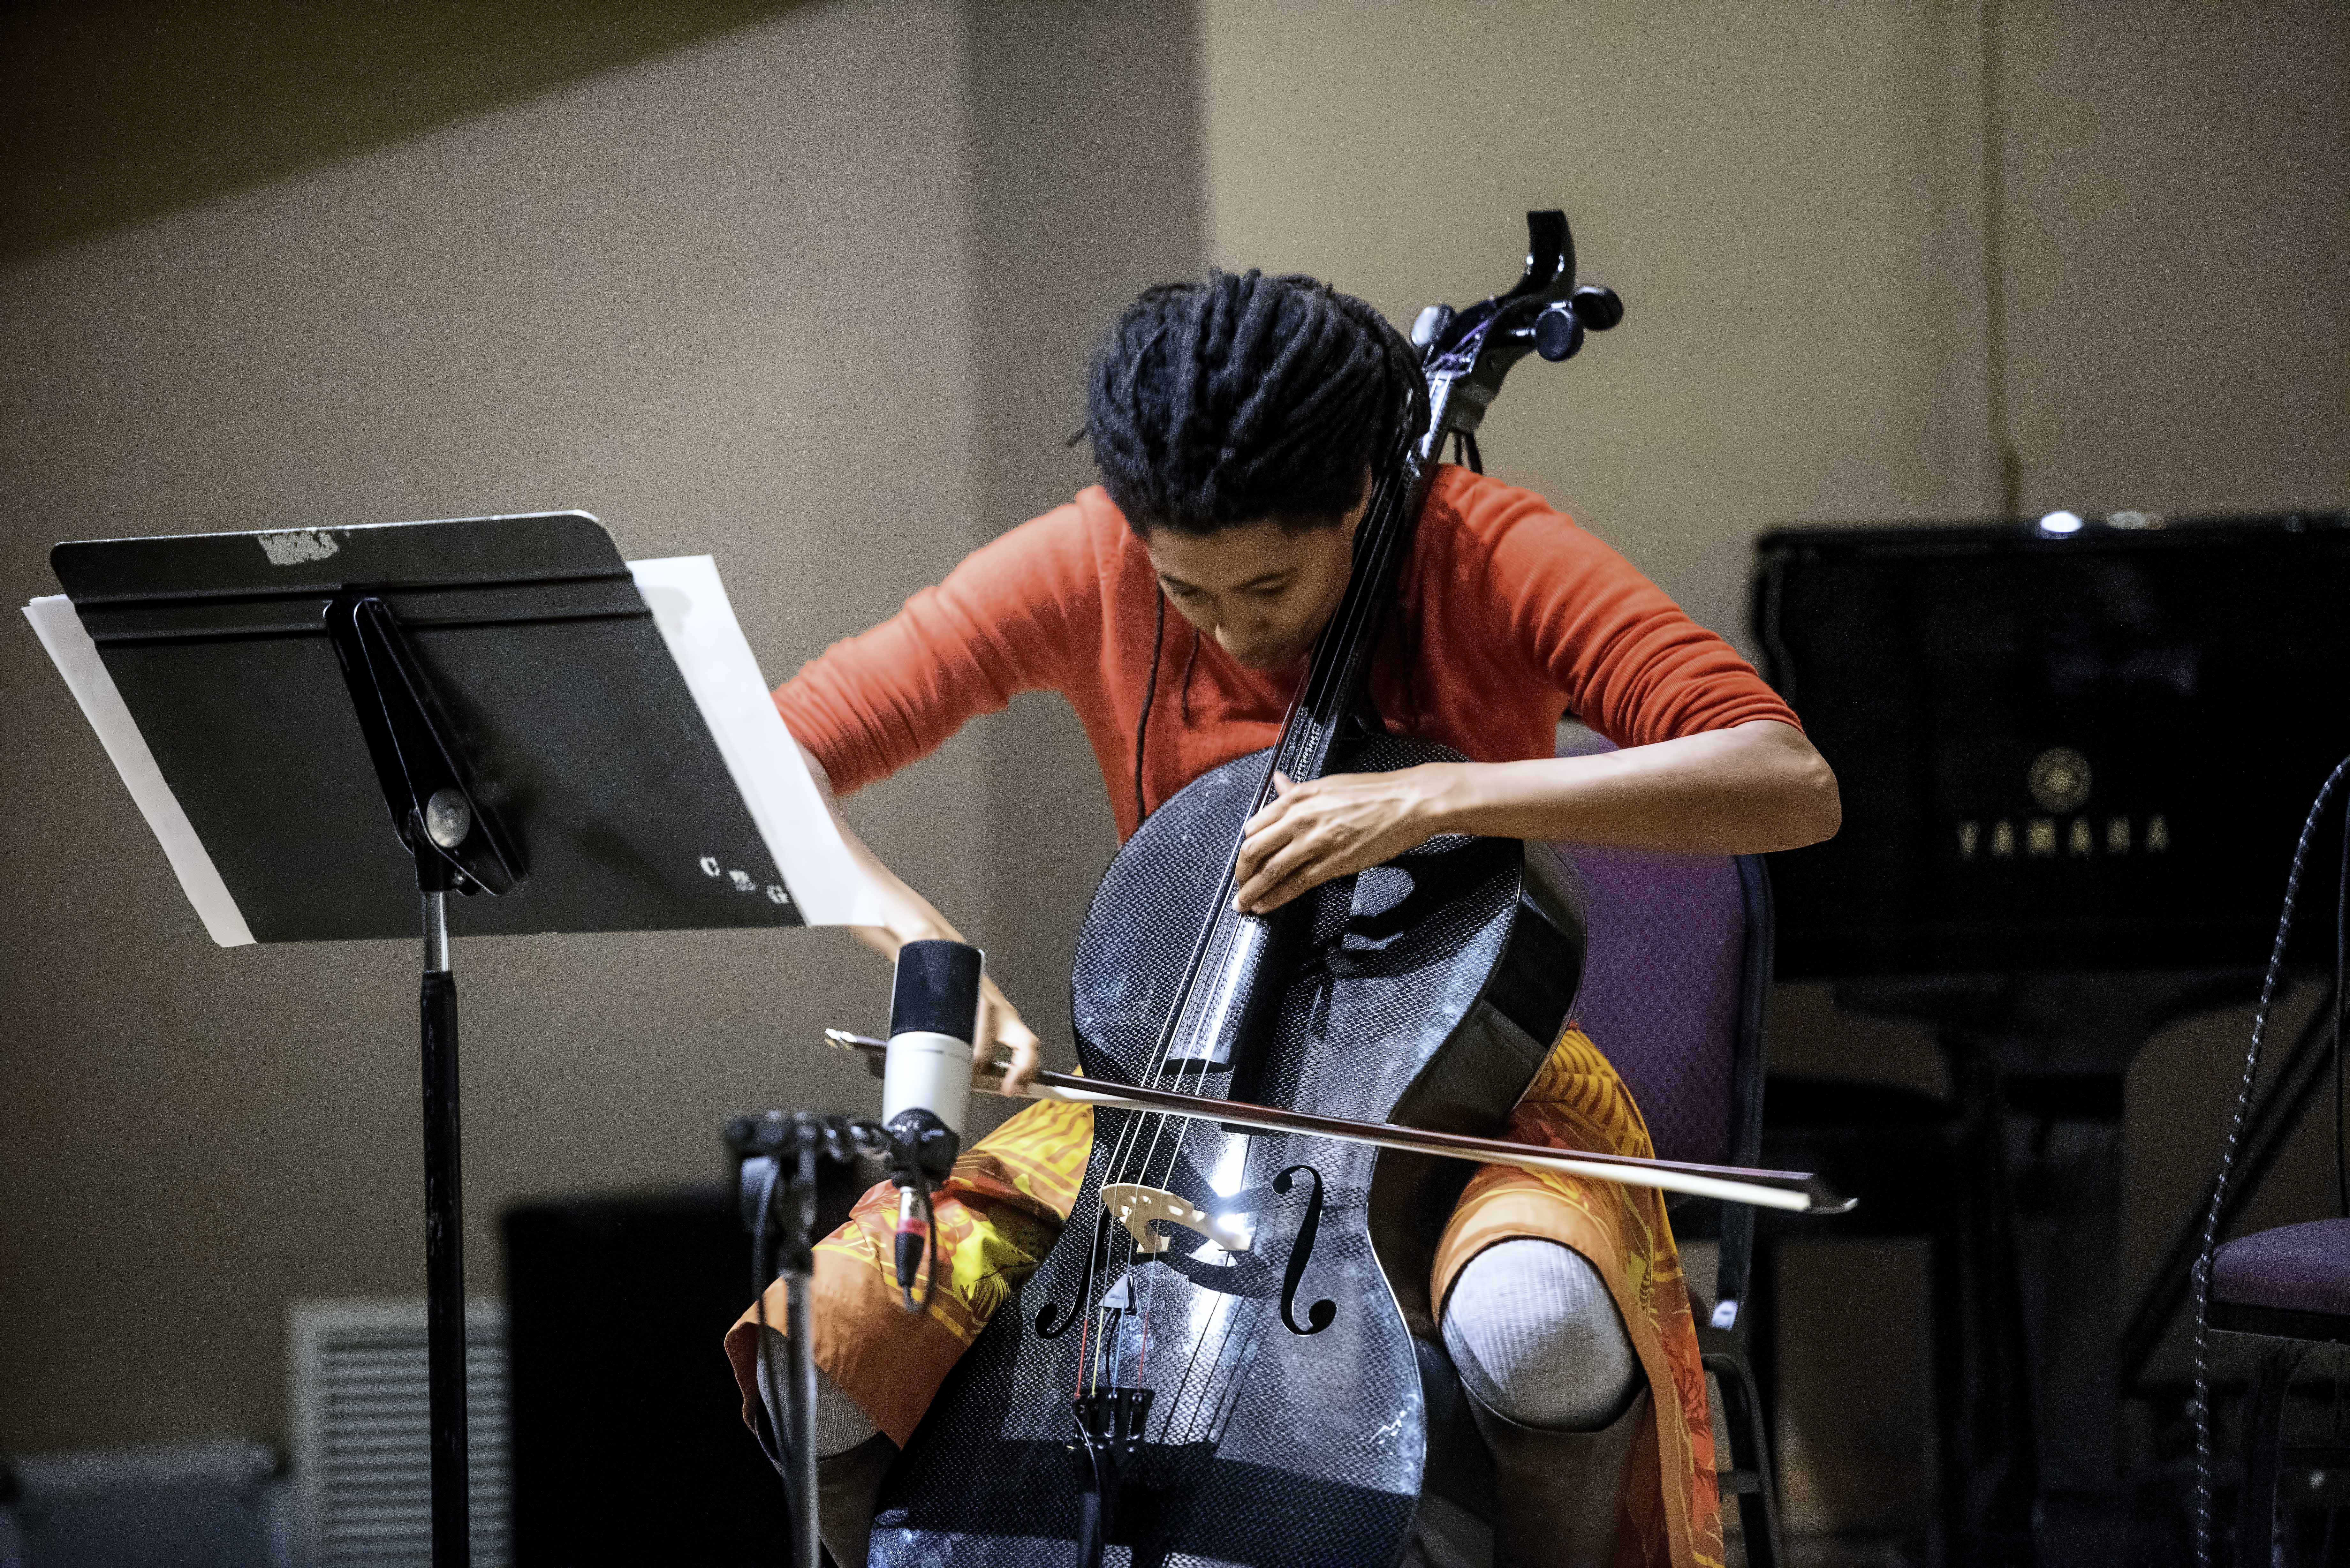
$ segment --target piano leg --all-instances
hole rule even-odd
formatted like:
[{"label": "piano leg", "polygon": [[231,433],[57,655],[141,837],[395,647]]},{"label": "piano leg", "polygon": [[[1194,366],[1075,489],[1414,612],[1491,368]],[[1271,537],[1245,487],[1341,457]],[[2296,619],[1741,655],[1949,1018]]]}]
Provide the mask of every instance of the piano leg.
[{"label": "piano leg", "polygon": [[2260,977],[2241,970],[2176,973],[2014,975],[1838,982],[1839,1008],[1927,1023],[1948,1064],[1960,1146],[1948,1221],[1950,1231],[1935,1272],[1937,1337],[1932,1561],[1937,1564],[2037,1564],[2048,1568],[2110,1560],[2122,1494],[2117,1438],[2120,1313],[2115,1287],[2119,1239],[2122,1080],[2137,1050],[2158,1031],[2190,1015],[2249,1001]]},{"label": "piano leg", "polygon": [[2127,1510],[2122,1490],[2118,1400],[2115,1397],[2120,1308],[2118,1280],[2122,1207],[2122,1076],[2117,1073],[2043,1075],[2011,1073],[2004,1079],[2009,1175],[2015,1203],[2014,1246],[2033,1384],[2033,1419],[2041,1505],[2040,1559],[2049,1568],[2111,1562],[2116,1540],[2127,1537]]},{"label": "piano leg", "polygon": [[2016,1264],[2003,1101],[1997,1062],[1987,1053],[1951,1052],[1953,1099],[1960,1118],[1961,1179],[1952,1185],[1954,1245],[1935,1250],[1938,1261],[1948,1260],[1932,1283],[1939,1304],[1935,1377],[1936,1512],[1932,1561],[1954,1568],[2035,1563],[2034,1516],[2038,1488],[2031,1368]]}]

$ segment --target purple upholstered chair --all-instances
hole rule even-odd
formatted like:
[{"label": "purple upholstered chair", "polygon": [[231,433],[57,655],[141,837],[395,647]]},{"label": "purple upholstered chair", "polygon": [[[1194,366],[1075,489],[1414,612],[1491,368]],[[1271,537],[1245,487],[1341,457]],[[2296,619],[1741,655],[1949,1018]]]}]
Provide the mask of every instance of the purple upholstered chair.
[{"label": "purple upholstered chair", "polygon": [[2215,1331],[2259,1336],[2268,1341],[2245,1404],[2243,1478],[2239,1495],[2235,1554],[2239,1564],[2267,1566],[2272,1559],[2284,1400],[2288,1383],[2309,1350],[2316,1344],[2350,1345],[2350,1218],[2288,1225],[2243,1236],[2220,1246],[2213,1257],[2209,1291],[2209,1324]]},{"label": "purple upholstered chair", "polygon": [[[1759,857],[1683,856],[1560,844],[1585,903],[1588,935],[1584,977],[1573,1016],[1625,1078],[1648,1124],[1658,1156],[1669,1159],[1752,1166],[1761,1162],[1765,1005],[1771,981],[1773,926],[1767,878]],[[1719,1263],[1711,1291],[1690,1282],[1702,1360],[1720,1384],[1729,1433],[1717,1434],[1717,1466],[1735,1453],[1739,1466],[1717,1470],[1722,1494],[1738,1499],[1748,1563],[1770,1568],[1784,1561],[1762,1405],[1743,1337],[1755,1213],[1748,1207],[1689,1198],[1672,1205],[1676,1237],[1719,1241]],[[1596,737],[1561,748],[1562,754],[1590,754],[1614,748]]]}]

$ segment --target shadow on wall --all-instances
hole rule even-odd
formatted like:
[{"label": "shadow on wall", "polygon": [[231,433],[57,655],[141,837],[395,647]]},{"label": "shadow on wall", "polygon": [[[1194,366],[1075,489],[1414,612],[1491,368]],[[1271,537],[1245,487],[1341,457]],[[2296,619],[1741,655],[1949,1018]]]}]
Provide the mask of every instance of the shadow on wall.
[{"label": "shadow on wall", "polygon": [[798,0],[698,0],[692,5],[553,5],[542,0],[407,0],[400,5],[287,6],[266,0],[216,0],[201,10],[166,4],[88,5],[68,0],[36,0],[0,11],[0,58],[15,63],[0,102],[0,265],[577,79],[785,9]]}]

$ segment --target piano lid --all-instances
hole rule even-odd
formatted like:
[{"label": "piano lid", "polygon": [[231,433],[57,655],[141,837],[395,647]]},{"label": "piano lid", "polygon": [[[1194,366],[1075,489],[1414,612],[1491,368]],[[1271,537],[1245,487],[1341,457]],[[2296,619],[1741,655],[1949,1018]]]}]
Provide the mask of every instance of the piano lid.
[{"label": "piano lid", "polygon": [[[2264,962],[2272,938],[2293,845],[2316,787],[2350,748],[2350,513],[2171,519],[2141,513],[2012,523],[1776,527],[1760,537],[1751,612],[1767,677],[1788,699],[1840,780],[1846,816],[1835,840],[1772,857],[1783,978],[2198,968]],[[2296,923],[2295,963],[2331,966],[2334,869],[2340,848],[2338,809],[2316,844]]]}]

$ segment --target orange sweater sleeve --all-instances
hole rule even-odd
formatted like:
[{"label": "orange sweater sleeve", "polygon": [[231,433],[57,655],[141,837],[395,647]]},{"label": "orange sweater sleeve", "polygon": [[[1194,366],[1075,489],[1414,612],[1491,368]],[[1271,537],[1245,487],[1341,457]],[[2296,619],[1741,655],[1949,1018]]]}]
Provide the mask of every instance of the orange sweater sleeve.
[{"label": "orange sweater sleeve", "polygon": [[1529,675],[1565,695],[1572,714],[1620,746],[1642,745],[1765,718],[1801,727],[1794,711],[1724,639],[1697,623],[1617,552],[1527,491],[1489,483],[1478,484],[1462,497],[1461,511],[1469,534],[1488,543],[1483,592],[1506,624],[1506,642],[1530,660]]},{"label": "orange sweater sleeve", "polygon": [[881,778],[935,749],[973,715],[999,710],[1020,691],[1066,685],[1082,649],[1098,643],[1099,589],[1080,514],[1072,504],[1023,524],[972,554],[937,586],[918,591],[893,618],[866,633],[834,643],[773,694],[786,727],[824,765],[836,790],[843,794]]}]

